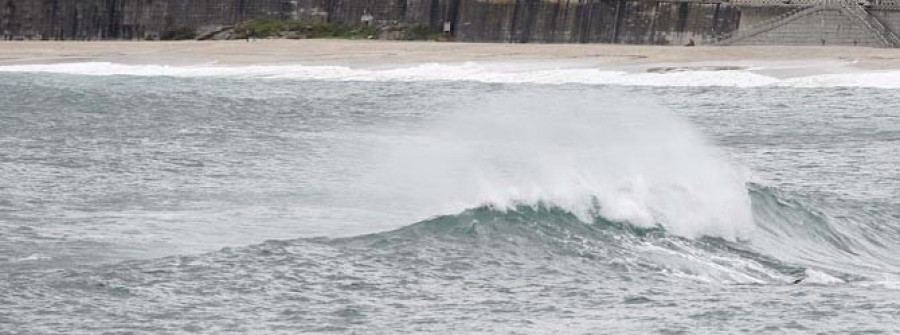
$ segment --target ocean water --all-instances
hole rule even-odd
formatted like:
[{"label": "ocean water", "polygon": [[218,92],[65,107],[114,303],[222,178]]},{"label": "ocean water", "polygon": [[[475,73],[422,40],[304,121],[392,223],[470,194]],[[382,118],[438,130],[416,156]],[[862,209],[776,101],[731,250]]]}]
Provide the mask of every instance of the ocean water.
[{"label": "ocean water", "polygon": [[889,334],[900,333],[900,173],[899,71],[859,71],[778,78],[765,68],[685,69],[657,72],[508,64],[432,64],[369,69],[324,66],[178,67],[87,63],[0,67],[0,334],[198,333],[473,334]]}]

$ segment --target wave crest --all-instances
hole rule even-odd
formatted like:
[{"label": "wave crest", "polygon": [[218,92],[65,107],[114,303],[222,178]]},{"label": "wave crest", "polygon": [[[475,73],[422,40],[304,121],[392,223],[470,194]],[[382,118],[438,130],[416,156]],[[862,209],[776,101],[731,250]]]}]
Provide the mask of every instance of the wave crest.
[{"label": "wave crest", "polygon": [[660,107],[651,104],[626,102],[614,92],[592,96],[569,94],[534,94],[528,97],[513,94],[457,109],[411,135],[396,138],[396,142],[386,143],[376,168],[360,189],[351,191],[367,201],[382,198],[384,208],[403,208],[423,218],[438,213],[454,213],[485,203],[499,208],[514,208],[520,204],[548,203],[571,211],[587,222],[596,216],[647,228],[659,225],[674,234],[689,237],[708,235],[733,240],[747,236],[753,229],[749,200],[741,173],[689,126]]}]

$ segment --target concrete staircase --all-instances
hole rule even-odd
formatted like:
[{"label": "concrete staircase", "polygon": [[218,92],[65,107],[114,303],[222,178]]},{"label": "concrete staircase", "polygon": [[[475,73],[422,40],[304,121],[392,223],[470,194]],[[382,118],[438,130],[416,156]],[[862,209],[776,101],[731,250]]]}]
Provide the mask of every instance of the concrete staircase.
[{"label": "concrete staircase", "polygon": [[719,36],[718,41],[712,44],[725,46],[733,44],[754,36],[767,32],[786,25],[796,20],[825,9],[820,5],[796,8],[781,15],[752,25],[746,28],[737,30],[737,31]]},{"label": "concrete staircase", "polygon": [[[713,45],[731,45],[741,41],[787,25],[796,20],[820,11],[831,10],[836,10],[853,20],[858,22],[884,47],[893,48],[900,47],[900,38],[866,10],[866,8],[855,0],[824,0],[810,3],[809,6],[796,8],[781,15],[728,34],[721,35]],[[746,2],[754,0],[742,0]]]},{"label": "concrete staircase", "polygon": [[900,47],[900,38],[892,31],[886,27],[874,16],[867,12],[865,7],[856,1],[848,0],[836,0],[841,12],[859,22],[869,30],[877,40],[881,42],[882,46],[893,48]]}]

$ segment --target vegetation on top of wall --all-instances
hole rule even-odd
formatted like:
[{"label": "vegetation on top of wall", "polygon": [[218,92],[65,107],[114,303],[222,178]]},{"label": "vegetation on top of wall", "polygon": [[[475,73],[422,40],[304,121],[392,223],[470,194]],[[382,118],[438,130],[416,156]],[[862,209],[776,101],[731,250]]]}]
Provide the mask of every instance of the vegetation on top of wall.
[{"label": "vegetation on top of wall", "polygon": [[296,21],[287,21],[271,19],[256,19],[244,23],[237,30],[238,33],[237,38],[245,38],[252,33],[259,38],[277,37],[296,38],[338,38],[357,39],[374,38],[378,36],[378,29],[368,26],[351,25],[339,23],[334,23],[315,21],[306,22]]},{"label": "vegetation on top of wall", "polygon": [[249,34],[254,33],[256,37],[263,38],[277,36],[282,31],[283,21],[272,19],[255,19],[241,24],[238,31],[241,35],[245,36]]},{"label": "vegetation on top of wall", "polygon": [[188,40],[195,39],[197,33],[192,29],[187,27],[181,26],[183,27],[177,27],[173,29],[165,31],[160,35],[160,40]]}]

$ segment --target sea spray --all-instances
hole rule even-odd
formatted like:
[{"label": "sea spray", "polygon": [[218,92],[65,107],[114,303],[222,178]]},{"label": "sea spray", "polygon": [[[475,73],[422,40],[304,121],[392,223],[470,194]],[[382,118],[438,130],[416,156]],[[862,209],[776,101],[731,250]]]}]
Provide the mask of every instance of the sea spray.
[{"label": "sea spray", "polygon": [[720,154],[686,123],[655,104],[628,102],[617,96],[619,92],[586,96],[575,91],[557,91],[551,94],[533,89],[529,95],[505,94],[477,103],[454,108],[452,112],[437,117],[426,126],[387,145],[383,154],[373,155],[383,159],[358,193],[384,199],[384,208],[406,207],[422,215],[449,214],[484,204],[505,208],[521,204],[549,203],[570,210],[589,222],[594,214],[643,227],[661,226],[671,233],[689,237],[708,235],[732,240],[749,237],[753,228],[749,200],[743,178]]}]

